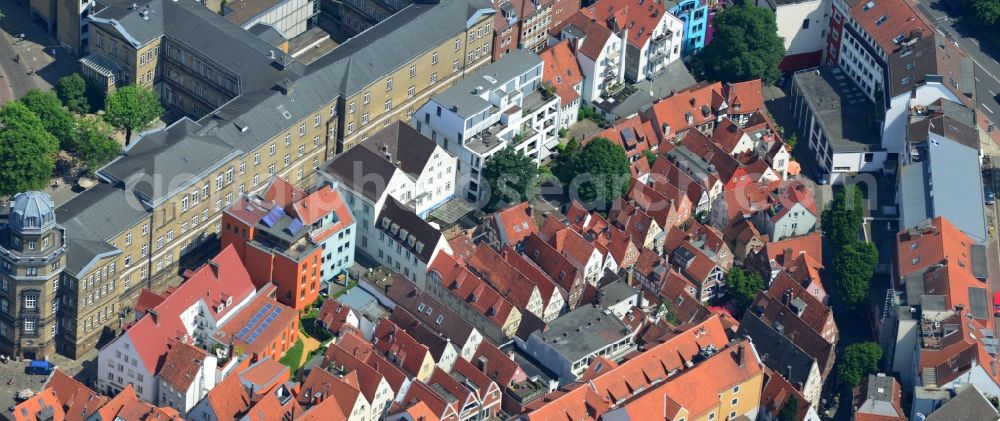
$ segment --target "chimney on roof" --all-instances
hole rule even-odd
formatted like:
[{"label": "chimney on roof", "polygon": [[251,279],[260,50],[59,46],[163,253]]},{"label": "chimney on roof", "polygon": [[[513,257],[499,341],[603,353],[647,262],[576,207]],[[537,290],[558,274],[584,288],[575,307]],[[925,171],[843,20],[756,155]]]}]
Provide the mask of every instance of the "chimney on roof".
[{"label": "chimney on roof", "polygon": [[219,278],[219,266],[217,262],[213,260],[208,260],[207,264],[212,271],[213,275],[217,278]]},{"label": "chimney on roof", "polygon": [[743,343],[740,343],[736,350],[735,355],[736,362],[740,368],[744,366],[744,362],[745,356],[744,357],[745,348],[744,350],[745,346]]}]

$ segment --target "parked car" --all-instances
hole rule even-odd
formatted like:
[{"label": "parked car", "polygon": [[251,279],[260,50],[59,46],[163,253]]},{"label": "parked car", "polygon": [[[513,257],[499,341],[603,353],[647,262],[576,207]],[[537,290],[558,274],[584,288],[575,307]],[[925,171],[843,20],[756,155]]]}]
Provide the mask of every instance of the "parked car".
[{"label": "parked car", "polygon": [[986,184],[984,192],[985,202],[988,205],[993,205],[995,201],[995,197],[994,192],[991,186]]},{"label": "parked car", "polygon": [[50,362],[46,361],[42,361],[34,360],[29,363],[25,370],[26,374],[43,375],[48,375],[52,373],[55,369],[55,365]]},{"label": "parked car", "polygon": [[829,178],[829,174],[822,172],[822,170],[816,170],[815,175],[815,180],[817,184],[824,185],[829,184],[830,180]]}]

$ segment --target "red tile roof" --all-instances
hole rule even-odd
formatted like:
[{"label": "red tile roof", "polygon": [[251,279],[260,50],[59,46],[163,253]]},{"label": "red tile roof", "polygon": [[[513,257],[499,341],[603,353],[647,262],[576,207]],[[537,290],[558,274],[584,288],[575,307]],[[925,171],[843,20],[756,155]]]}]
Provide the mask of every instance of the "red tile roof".
[{"label": "red tile roof", "polygon": [[556,88],[556,94],[560,97],[561,105],[566,106],[579,98],[580,94],[576,91],[575,87],[584,81],[581,69],[574,53],[570,46],[570,40],[563,40],[555,44],[547,47],[538,53],[544,63],[543,80]]},{"label": "red tile roof", "polygon": [[473,252],[473,256],[468,262],[468,267],[482,279],[486,281],[504,297],[512,302],[519,310],[524,310],[528,307],[533,293],[536,289],[534,283],[514,267],[503,259],[501,255],[484,243],[480,243]]},{"label": "red tile roof", "polygon": [[[729,388],[762,371],[750,349],[743,350],[743,365],[739,367],[732,355],[735,348],[724,349],[729,342],[726,332],[717,315],[705,321],[596,376],[586,383],[568,391],[556,392],[542,399],[527,416],[527,420],[588,419],[597,419],[611,406],[647,405],[645,397],[651,396],[662,405],[664,395],[687,402],[686,408],[695,413],[707,402],[718,401],[717,391],[721,393],[723,384]],[[688,368],[705,349],[714,349],[722,351]],[[643,419],[651,414],[661,414],[665,412],[661,409],[631,415],[635,419]],[[728,361],[728,364],[717,362],[712,360]],[[703,393],[690,393],[694,389]],[[642,393],[651,389],[657,392]]]},{"label": "red tile roof", "polygon": [[817,231],[815,231],[804,235],[788,237],[778,241],[773,241],[766,244],[763,251],[768,255],[768,260],[776,263],[780,265],[786,264],[785,257],[793,257],[804,253],[817,259],[822,259],[822,235]]},{"label": "red tile roof", "polygon": [[508,244],[514,244],[520,243],[526,236],[537,232],[537,226],[532,216],[533,211],[527,201],[497,212],[495,216],[495,222],[497,229],[504,231]]},{"label": "red tile roof", "polygon": [[908,275],[921,273],[928,268],[945,261],[954,262],[971,273],[971,256],[970,247],[976,243],[948,220],[942,217],[938,217],[907,230],[900,232],[897,236],[897,261],[899,277],[902,278]]},{"label": "red tile roof", "polygon": [[549,30],[549,34],[554,37],[558,37],[562,30],[568,26],[573,26],[587,35],[582,39],[582,44],[579,48],[579,52],[594,60],[598,59],[608,41],[614,34],[587,11],[581,10],[568,18],[560,25],[555,26]]},{"label": "red tile roof", "polygon": [[[663,140],[672,139],[678,134],[690,128],[711,122],[718,113],[718,105],[721,105],[722,91],[722,86],[719,82],[710,84],[701,84],[676,93],[656,103],[645,112],[644,118],[654,123],[654,127],[661,136],[661,145]],[[664,134],[663,130],[665,125],[669,127],[669,133]]]},{"label": "red tile roof", "polygon": [[423,363],[430,353],[427,347],[417,341],[409,334],[387,318],[382,318],[375,329],[374,338],[378,340],[374,344],[376,350],[390,361],[402,368],[411,376],[415,376],[421,372]]},{"label": "red tile roof", "polygon": [[234,306],[223,306],[227,297],[232,297],[232,303],[238,303],[256,292],[253,284],[235,249],[229,246],[200,268],[195,271],[163,301],[126,331],[124,335],[130,339],[147,371],[151,373],[158,373],[162,357],[167,351],[167,340],[186,337],[188,333],[179,315],[201,301],[212,310],[205,315],[217,320],[229,314]]},{"label": "red tile roof", "polygon": [[183,343],[174,339],[167,339],[167,350],[163,367],[159,374],[159,378],[178,391],[187,392],[194,381],[198,373],[204,366],[205,359],[209,356],[206,351],[194,346]]},{"label": "red tile roof", "polygon": [[585,269],[587,264],[595,252],[595,247],[577,232],[565,226],[563,229],[555,233],[549,240],[550,245],[561,254],[565,256],[573,262],[581,271]]},{"label": "red tile roof", "polygon": [[273,359],[268,357],[256,362],[238,374],[244,384],[249,384],[255,395],[265,393],[286,382],[291,378],[290,368]]},{"label": "red tile roof", "polygon": [[538,288],[539,292],[546,307],[550,304],[552,300],[565,300],[565,293],[552,278],[543,272],[541,268],[534,264],[529,259],[517,252],[510,245],[500,251],[505,261],[530,280],[534,286]]},{"label": "red tile roof", "polygon": [[[215,339],[222,343],[230,343],[241,347],[248,355],[263,355],[273,343],[285,335],[287,330],[293,334],[285,340],[289,344],[294,343],[297,338],[298,330],[289,326],[297,326],[298,320],[298,314],[295,309],[280,303],[266,294],[259,294],[236,315],[235,315],[215,333]],[[250,333],[237,337],[241,330],[249,326]],[[252,318],[260,312],[262,312],[257,321],[251,323]],[[248,342],[254,333],[258,336],[251,342]],[[265,320],[273,317],[272,321],[266,324]]]},{"label": "red tile roof", "polygon": [[759,78],[754,80],[726,84],[723,88],[723,94],[727,100],[730,114],[747,114],[764,109],[762,89],[762,83]]},{"label": "red tile roof", "polygon": [[[626,413],[637,420],[646,415],[670,413],[677,408],[685,408],[692,419],[699,419],[706,416],[707,412],[720,405],[720,396],[736,386],[751,382],[756,378],[763,376],[763,366],[753,354],[752,344],[745,340],[734,344],[712,355],[691,369],[682,371],[673,379],[664,383],[659,394],[647,393],[632,401],[625,404]],[[758,386],[751,383],[749,386]]]},{"label": "red tile roof", "polygon": [[447,291],[464,302],[471,308],[491,321],[498,326],[503,326],[515,307],[513,302],[499,293],[485,281],[463,265],[459,264],[453,257],[445,253],[440,253],[428,268],[428,272],[436,272],[440,277],[440,284]]},{"label": "red tile roof", "polygon": [[473,356],[472,361],[483,366],[482,370],[488,377],[501,385],[507,386],[527,380],[527,376],[518,363],[514,361],[512,356],[507,354],[488,341],[481,342]]},{"label": "red tile roof", "polygon": [[[577,268],[567,257],[561,254],[554,248],[544,241],[537,235],[531,235],[526,240],[524,254],[543,270],[556,283],[568,292],[572,290],[577,277],[583,278],[582,270]],[[576,303],[571,303],[572,307]]]},{"label": "red tile roof", "polygon": [[97,420],[104,421],[116,421],[120,419],[131,421],[164,421],[175,420],[182,421],[183,419],[176,409],[168,407],[158,407],[147,402],[140,400],[133,390],[133,386],[129,384],[106,404],[97,411]]},{"label": "red tile roof", "polygon": [[[421,381],[414,381],[410,386],[403,402],[411,403],[422,402],[427,406],[430,412],[440,419],[458,419],[459,402],[448,402],[427,384]],[[435,372],[441,370],[436,368]]]},{"label": "red tile roof", "polygon": [[147,289],[143,289],[139,294],[134,311],[139,314],[143,314],[148,310],[154,308],[164,301],[164,297]]},{"label": "red tile roof", "polygon": [[304,406],[314,405],[307,413],[323,408],[320,414],[332,407],[328,404],[322,405],[329,401],[335,402],[335,407],[343,414],[351,414],[361,393],[357,388],[345,381],[346,377],[342,378],[338,377],[326,370],[314,366],[302,382],[298,401]]},{"label": "red tile roof", "polygon": [[[380,372],[353,353],[335,344],[331,344],[324,355],[322,367],[327,367],[331,364],[357,374],[358,382],[358,387],[368,402],[374,402],[381,382],[385,377]],[[367,354],[362,354],[361,357],[367,356]],[[394,391],[399,391],[397,387]]]},{"label": "red tile roof", "polygon": [[816,332],[822,335],[827,328],[831,326],[836,333],[836,327],[833,322],[832,310],[786,273],[782,270],[774,279],[770,287],[759,295],[753,306],[765,307],[773,305],[778,308],[783,308],[790,313],[789,306],[791,301],[798,299],[805,303],[806,307],[802,309],[802,314],[797,317]]},{"label": "red tile roof", "polygon": [[772,221],[778,221],[794,208],[796,204],[799,204],[814,215],[819,216],[815,202],[813,190],[807,186],[801,180],[788,180],[777,192],[775,207],[781,207],[772,217]]},{"label": "red tile roof", "polygon": [[276,176],[272,178],[270,183],[262,195],[263,199],[269,202],[274,203],[286,208],[301,200],[306,197],[305,192],[289,183],[279,176]]},{"label": "red tile roof", "polygon": [[925,36],[932,36],[933,32],[925,22],[918,17],[918,13],[910,3],[904,0],[876,0],[871,1],[859,0],[851,7],[850,14],[855,20],[887,54],[891,54],[903,46],[897,40],[905,40],[914,35],[918,38]]},{"label": "red tile roof", "polygon": [[727,118],[723,118],[716,126],[711,136],[711,140],[715,142],[718,146],[728,153],[734,153],[739,143],[747,134],[744,130]]},{"label": "red tile roof", "polygon": [[231,375],[226,377],[207,393],[205,398],[215,415],[220,419],[238,419],[240,414],[244,413],[252,404],[250,395],[247,390],[243,385],[239,376]]},{"label": "red tile roof", "polygon": [[50,421],[64,421],[66,417],[62,404],[52,389],[47,388],[37,393],[30,398],[14,406],[11,412],[14,421],[36,421],[45,420],[47,415]]},{"label": "red tile roof", "polygon": [[58,369],[53,372],[45,388],[53,391],[63,407],[66,421],[83,421],[86,415],[93,414],[96,409],[99,408],[109,401],[108,397],[102,396]]},{"label": "red tile roof", "polygon": [[[600,0],[588,7],[592,14],[607,25],[613,30],[628,29],[628,43],[640,49],[644,47],[667,13],[664,7],[657,2],[640,0]],[[676,19],[669,15],[666,19]],[[614,22],[609,21],[613,16]]]},{"label": "red tile roof", "polygon": [[[651,121],[644,120],[641,116],[637,115],[630,118],[616,122],[610,127],[590,137],[584,141],[583,145],[596,138],[605,138],[620,146],[625,150],[626,156],[633,167],[633,175],[637,176],[648,172],[648,161],[643,154],[646,150],[651,152],[659,146],[659,139]],[[645,170],[638,174],[634,167],[637,162],[647,162]]]},{"label": "red tile roof", "polygon": [[307,226],[315,223],[332,212],[337,214],[338,219],[338,226],[344,226],[349,225],[353,222],[351,214],[348,210],[340,192],[331,186],[327,185],[316,190],[301,200],[295,202],[292,206],[299,219]]},{"label": "red tile roof", "polygon": [[332,332],[339,333],[346,323],[349,315],[355,311],[350,307],[341,303],[334,298],[328,298],[321,306],[316,318],[316,323],[322,323],[322,325]]},{"label": "red tile roof", "polygon": [[797,402],[796,419],[804,419],[810,405],[808,400],[795,387],[779,374],[766,367],[764,367],[765,381],[761,397],[761,406],[774,417],[778,416],[789,402],[791,397],[795,397]]}]

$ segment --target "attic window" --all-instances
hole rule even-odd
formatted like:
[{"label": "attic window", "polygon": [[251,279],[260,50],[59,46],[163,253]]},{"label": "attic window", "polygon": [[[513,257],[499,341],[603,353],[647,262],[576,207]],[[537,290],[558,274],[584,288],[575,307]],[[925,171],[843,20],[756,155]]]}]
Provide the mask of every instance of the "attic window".
[{"label": "attic window", "polygon": [[862,10],[865,12],[866,12],[871,9],[875,6],[875,4],[874,0],[867,3],[866,3]]},{"label": "attic window", "polygon": [[914,250],[918,248],[920,244],[915,242],[910,245],[910,250]]},{"label": "attic window", "polygon": [[522,222],[522,224],[521,224],[523,229],[527,230],[528,228],[528,223],[526,222]]},{"label": "attic window", "polygon": [[905,38],[906,37],[902,34],[900,34],[892,40],[894,44],[900,44]]},{"label": "attic window", "polygon": [[441,325],[443,321],[444,317],[443,315],[439,315],[436,319],[435,322],[436,324]]},{"label": "attic window", "polygon": [[555,79],[557,84],[561,84],[563,81],[561,77],[562,76],[556,75]]},{"label": "attic window", "polygon": [[884,15],[883,15],[875,21],[876,26],[879,26],[884,23],[888,20],[888,16]]},{"label": "attic window", "polygon": [[918,257],[916,257],[912,259],[911,264],[914,265],[918,264],[920,262],[920,258]]}]

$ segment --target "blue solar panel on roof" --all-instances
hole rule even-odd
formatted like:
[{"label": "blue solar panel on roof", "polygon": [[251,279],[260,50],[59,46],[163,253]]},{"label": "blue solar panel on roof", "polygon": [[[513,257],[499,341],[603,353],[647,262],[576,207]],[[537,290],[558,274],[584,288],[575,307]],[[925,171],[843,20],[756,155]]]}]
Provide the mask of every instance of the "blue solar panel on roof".
[{"label": "blue solar panel on roof", "polygon": [[287,232],[292,235],[296,234],[299,230],[303,228],[304,225],[300,219],[296,218],[289,225],[286,229]]},{"label": "blue solar panel on roof", "polygon": [[263,223],[268,227],[272,227],[281,217],[285,215],[284,209],[276,204],[262,219]]}]

